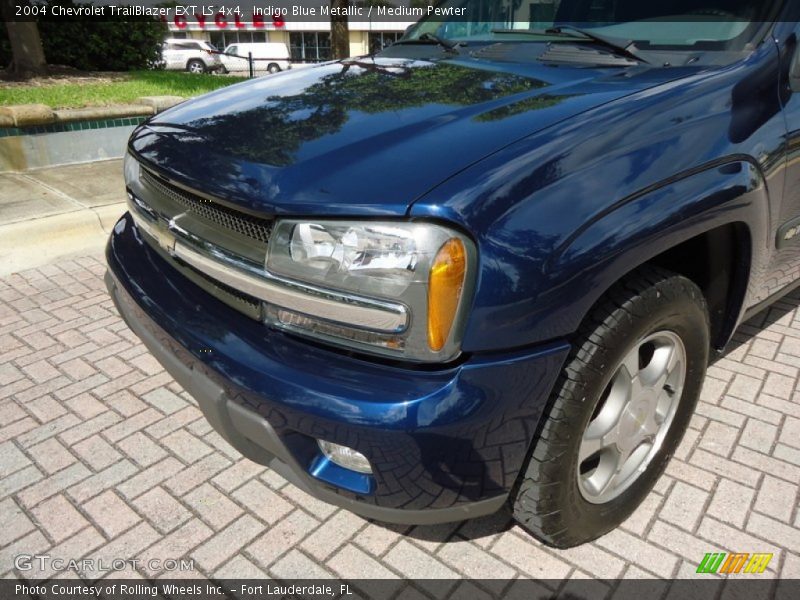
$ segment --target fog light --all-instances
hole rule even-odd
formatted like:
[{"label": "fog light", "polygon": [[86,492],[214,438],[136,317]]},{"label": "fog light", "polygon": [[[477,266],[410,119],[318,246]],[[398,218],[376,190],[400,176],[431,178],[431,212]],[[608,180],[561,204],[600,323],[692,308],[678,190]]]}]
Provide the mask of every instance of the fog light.
[{"label": "fog light", "polygon": [[322,440],[317,440],[320,448],[324,455],[334,463],[344,468],[359,472],[357,473],[371,474],[372,470],[368,459],[362,454],[351,448]]}]

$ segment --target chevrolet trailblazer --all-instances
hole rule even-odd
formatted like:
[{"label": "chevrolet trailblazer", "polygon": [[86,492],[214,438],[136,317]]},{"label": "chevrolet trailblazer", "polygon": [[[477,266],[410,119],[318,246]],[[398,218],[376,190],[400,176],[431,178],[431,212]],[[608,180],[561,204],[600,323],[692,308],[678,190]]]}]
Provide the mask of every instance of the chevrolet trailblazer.
[{"label": "chevrolet trailblazer", "polygon": [[181,104],[147,121],[131,135],[124,165],[130,211],[117,222],[107,248],[108,286],[123,317],[165,367],[195,398],[210,423],[242,454],[269,467],[317,498],[380,521],[425,524],[464,519],[509,509],[520,524],[548,544],[564,548],[594,539],[622,523],[647,495],[676,450],[694,410],[710,357],[723,349],[738,325],[800,282],[800,10],[797,2],[737,0],[559,0],[546,4],[475,0],[445,0],[440,7],[467,8],[465,17],[419,21],[399,42],[374,55],[345,59],[242,83]]}]

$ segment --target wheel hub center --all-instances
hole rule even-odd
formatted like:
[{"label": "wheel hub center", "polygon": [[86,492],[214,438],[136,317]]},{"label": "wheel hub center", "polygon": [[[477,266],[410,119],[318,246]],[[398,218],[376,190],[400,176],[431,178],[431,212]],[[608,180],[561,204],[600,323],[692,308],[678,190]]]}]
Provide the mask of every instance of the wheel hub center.
[{"label": "wheel hub center", "polygon": [[641,439],[646,427],[645,425],[653,410],[654,403],[648,398],[643,397],[637,401],[630,403],[626,408],[620,418],[619,439],[619,447],[624,450],[629,449]]}]

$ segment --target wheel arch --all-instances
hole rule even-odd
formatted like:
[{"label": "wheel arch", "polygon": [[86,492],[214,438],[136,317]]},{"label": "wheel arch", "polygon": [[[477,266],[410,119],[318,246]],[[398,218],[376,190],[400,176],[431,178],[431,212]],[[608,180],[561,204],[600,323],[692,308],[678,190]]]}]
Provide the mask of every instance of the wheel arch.
[{"label": "wheel arch", "polygon": [[[554,273],[567,269],[566,260],[574,260],[577,255],[592,257],[596,269],[606,271],[605,276],[594,278],[602,283],[591,294],[592,301],[585,305],[581,321],[619,280],[644,265],[656,266],[686,276],[702,290],[709,308],[712,346],[718,350],[724,348],[748,307],[756,265],[765,265],[768,257],[769,200],[763,176],[757,166],[747,160],[720,164],[689,175],[618,205],[571,239],[569,245],[559,250],[550,266]],[[647,232],[632,235],[626,245],[615,232],[620,223],[635,222],[634,215],[639,216]]]},{"label": "wheel arch", "polygon": [[744,222],[735,222],[717,227],[687,240],[654,257],[646,263],[683,275],[695,283],[703,292],[709,311],[711,343],[718,350],[722,349],[733,334],[745,304],[750,276],[752,256],[752,240],[749,229]]}]

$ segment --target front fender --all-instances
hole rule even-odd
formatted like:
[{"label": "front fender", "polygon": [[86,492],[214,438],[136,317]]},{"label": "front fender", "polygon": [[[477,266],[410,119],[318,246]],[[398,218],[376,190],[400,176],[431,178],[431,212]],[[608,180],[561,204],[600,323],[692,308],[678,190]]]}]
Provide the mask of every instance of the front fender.
[{"label": "front fender", "polygon": [[[530,208],[523,202],[494,222],[486,233],[477,237],[481,264],[476,295],[463,343],[464,351],[478,352],[525,346],[569,336],[574,333],[593,304],[621,277],[662,253],[694,237],[728,224],[740,224],[747,234],[741,254],[745,257],[743,285],[730,292],[736,296],[732,301],[738,308],[736,323],[758,289],[747,285],[762,280],[769,261],[770,222],[768,188],[760,168],[746,157],[733,157],[679,175],[646,190],[626,197],[561,235],[546,235],[543,223],[535,229],[535,216],[525,214]],[[566,210],[562,222],[549,228],[564,227],[571,217]]]},{"label": "front fender", "polygon": [[[737,224],[748,234],[737,240],[739,255],[744,264],[740,265],[744,275],[739,286],[730,290],[729,302],[736,307],[736,324],[757,290],[748,283],[762,280],[769,261],[769,201],[767,185],[758,167],[746,159],[732,159],[680,177],[662,186],[620,202],[579,229],[554,252],[546,263],[545,271],[554,287],[541,296],[554,296],[544,303],[552,306],[554,318],[568,323],[567,332],[577,327],[576,316],[585,315],[593,304],[620,278],[662,253],[697,236],[726,225]],[[569,297],[575,299],[568,308],[558,297]]]},{"label": "front fender", "polygon": [[480,266],[474,298],[462,345],[467,352],[497,351],[572,336],[593,303],[623,275],[667,249],[704,232],[729,223],[744,223],[752,245],[749,284],[760,282],[770,253],[766,232],[770,230],[768,190],[780,201],[784,178],[786,125],[779,102],[779,56],[775,44],[764,44],[744,60],[721,69],[709,69],[601,106],[508,146],[439,185],[412,205],[409,216],[450,220],[472,233],[478,245]]}]

